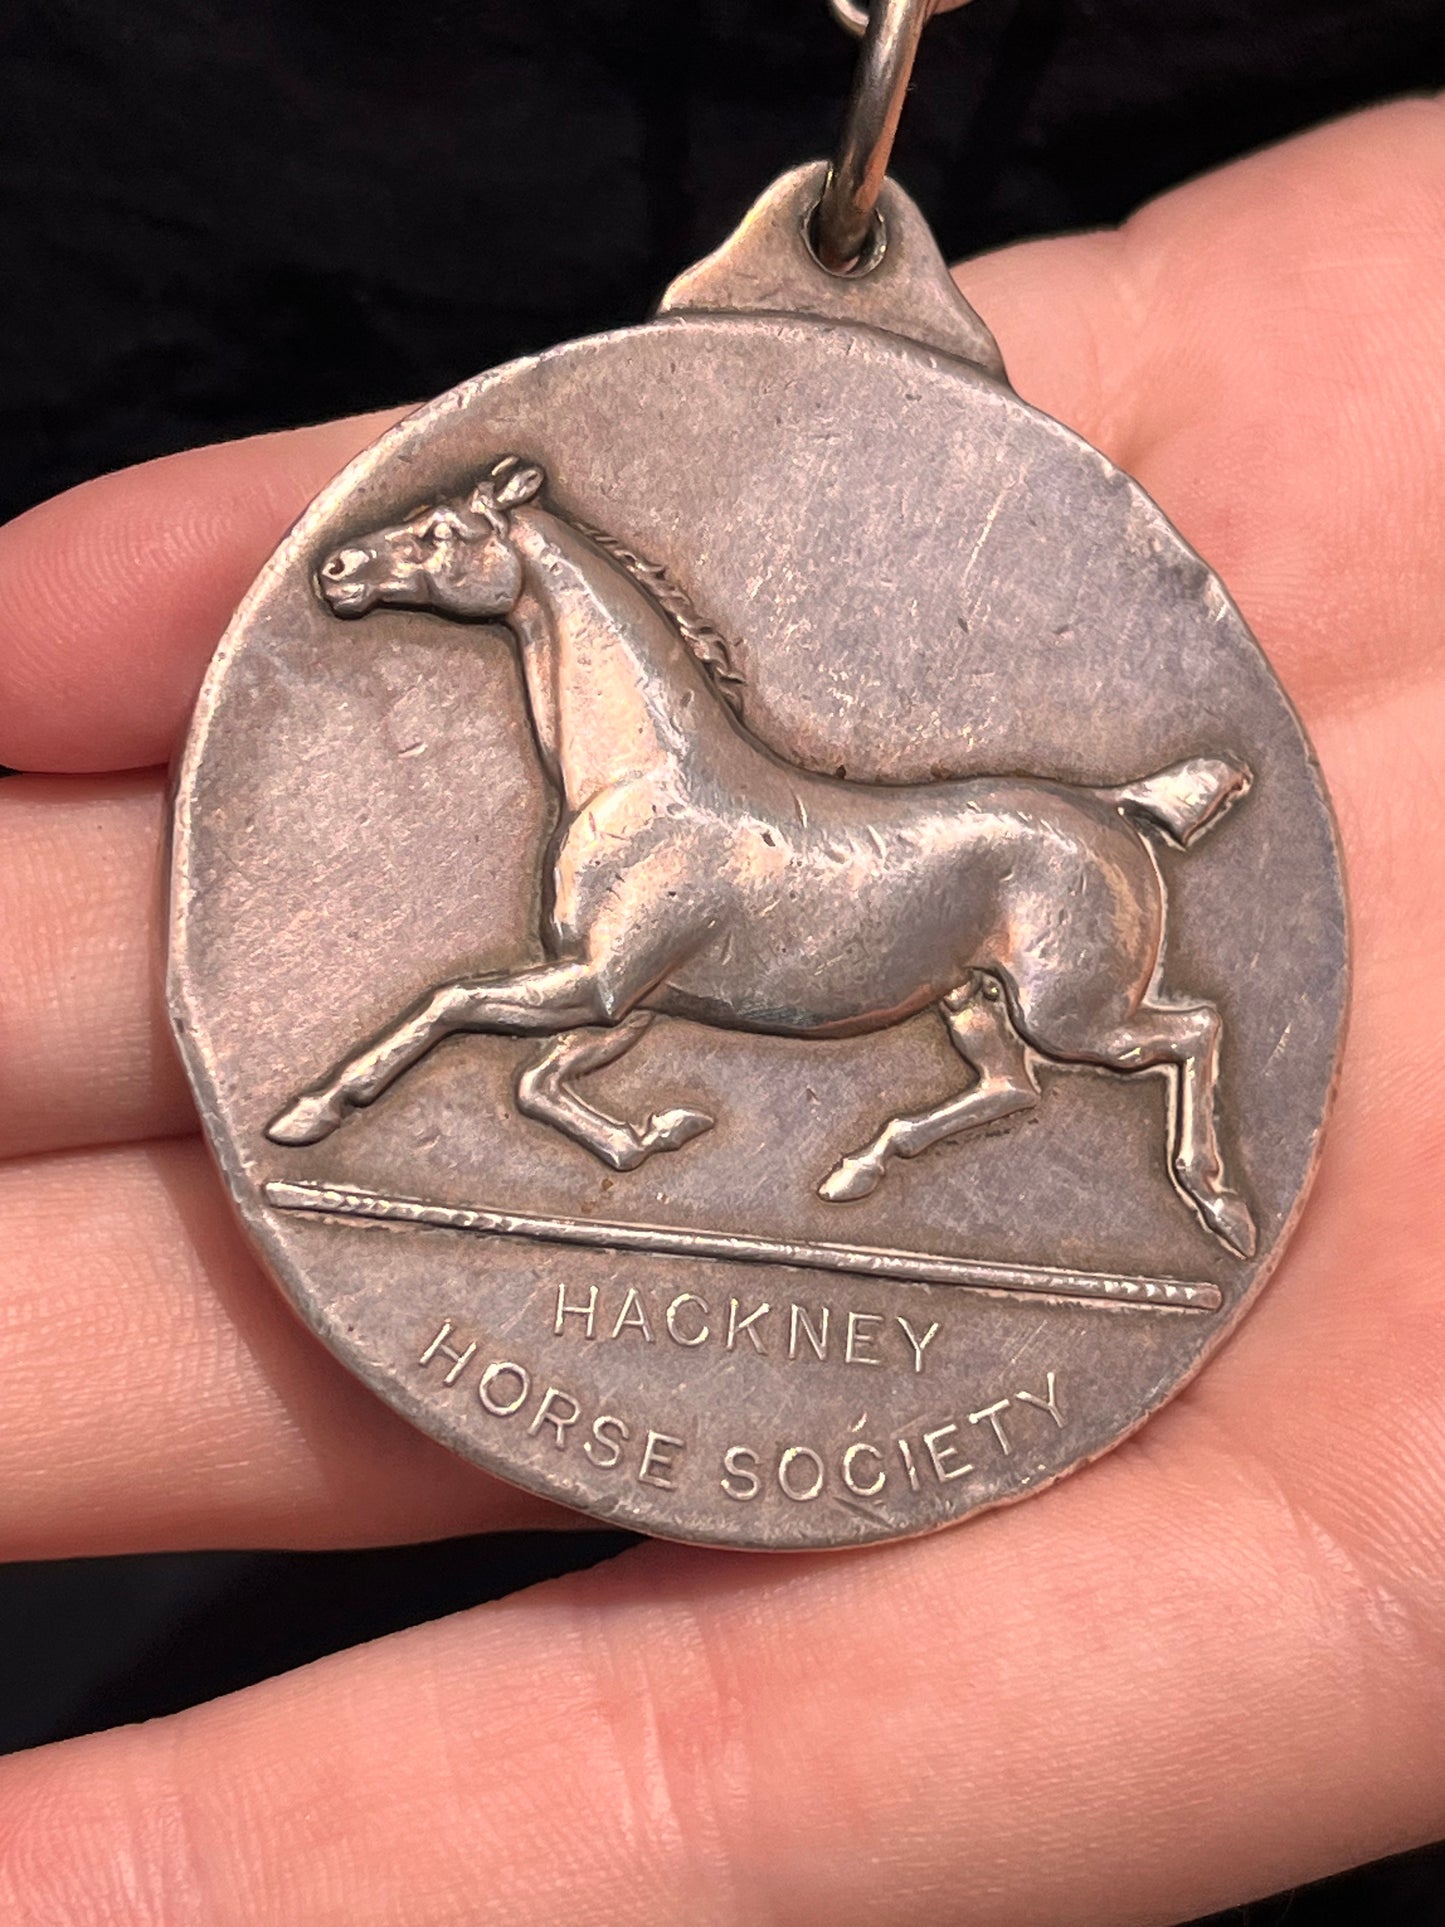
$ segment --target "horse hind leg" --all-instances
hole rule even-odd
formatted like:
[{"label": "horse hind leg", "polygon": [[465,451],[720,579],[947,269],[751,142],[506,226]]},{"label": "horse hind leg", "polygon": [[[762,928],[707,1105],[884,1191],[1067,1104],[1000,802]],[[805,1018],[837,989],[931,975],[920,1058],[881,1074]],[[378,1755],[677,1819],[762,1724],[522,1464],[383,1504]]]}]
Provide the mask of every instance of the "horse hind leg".
[{"label": "horse hind leg", "polygon": [[1171,1174],[1180,1191],[1196,1208],[1207,1227],[1232,1251],[1245,1260],[1254,1257],[1259,1235],[1246,1200],[1227,1184],[1217,1131],[1215,1110],[1223,1023],[1214,1005],[1204,1004],[1187,1011],[1162,1013],[1169,1019],[1182,1019],[1183,1045],[1178,1060]]},{"label": "horse hind leg", "polygon": [[713,1117],[699,1111],[683,1108],[652,1115],[642,1128],[618,1119],[585,1102],[571,1086],[571,1080],[599,1070],[630,1053],[651,1025],[653,1013],[639,1010],[611,1029],[593,1028],[570,1031],[551,1039],[519,1070],[515,1087],[517,1105],[522,1114],[561,1131],[614,1170],[634,1170],[655,1153],[677,1149],[713,1127]]},{"label": "horse hind leg", "polygon": [[1125,1075],[1163,1066],[1172,1079],[1170,1177],[1183,1197],[1195,1208],[1208,1230],[1240,1258],[1252,1259],[1257,1247],[1257,1230],[1246,1200],[1227,1183],[1217,1132],[1215,1109],[1223,1025],[1214,1005],[1202,1002],[1194,1005],[1168,1006],[1142,1005],[1131,1017],[1082,1049],[1053,1050],[1046,1037],[1032,1036],[1037,1048],[1058,1060],[1097,1063]]},{"label": "horse hind leg", "polygon": [[867,1147],[843,1159],[820,1187],[820,1195],[830,1203],[852,1202],[875,1192],[893,1158],[913,1158],[944,1140],[1032,1108],[1038,1102],[1038,1087],[1026,1046],[1012,1025],[1003,989],[993,976],[976,972],[970,983],[951,993],[938,1007],[957,1053],[977,1072],[976,1082],[960,1096],[923,1114],[894,1116]]}]

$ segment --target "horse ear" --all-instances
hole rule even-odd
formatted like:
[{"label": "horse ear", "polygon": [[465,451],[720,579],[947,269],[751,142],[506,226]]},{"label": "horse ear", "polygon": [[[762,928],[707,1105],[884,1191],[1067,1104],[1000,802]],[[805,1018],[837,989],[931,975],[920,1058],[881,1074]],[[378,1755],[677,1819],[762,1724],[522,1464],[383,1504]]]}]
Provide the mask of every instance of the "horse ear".
[{"label": "horse ear", "polygon": [[[512,509],[520,507],[536,498],[545,484],[545,473],[539,465],[521,462],[518,458],[509,458],[501,475],[494,470],[495,499],[499,507]],[[503,469],[503,464],[497,464],[498,470]]]}]

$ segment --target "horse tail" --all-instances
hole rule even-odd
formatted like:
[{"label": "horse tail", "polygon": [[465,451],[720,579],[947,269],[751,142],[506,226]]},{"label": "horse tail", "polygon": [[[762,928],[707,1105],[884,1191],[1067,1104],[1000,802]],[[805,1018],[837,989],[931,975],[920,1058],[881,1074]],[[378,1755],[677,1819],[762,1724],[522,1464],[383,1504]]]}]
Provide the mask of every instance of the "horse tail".
[{"label": "horse tail", "polygon": [[1141,819],[1164,832],[1178,846],[1186,848],[1218,822],[1234,802],[1247,793],[1253,780],[1249,769],[1224,758],[1198,757],[1187,759],[1143,780],[1097,793],[1131,819]]}]

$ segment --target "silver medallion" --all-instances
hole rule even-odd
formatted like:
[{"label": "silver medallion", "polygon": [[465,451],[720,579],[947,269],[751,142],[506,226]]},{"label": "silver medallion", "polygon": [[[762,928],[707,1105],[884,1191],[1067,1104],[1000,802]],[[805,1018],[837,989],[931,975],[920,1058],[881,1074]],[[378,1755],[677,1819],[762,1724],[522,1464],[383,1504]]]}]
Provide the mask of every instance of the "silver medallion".
[{"label": "silver medallion", "polygon": [[677,283],[647,326],[571,344],[465,383],[393,429],[318,499],[263,572],[211,664],[178,780],[170,1003],[207,1129],[246,1227],[307,1322],[367,1383],[429,1433],[501,1476],[602,1518],[668,1537],[773,1549],[843,1546],[927,1531],[1034,1490],[1118,1442],[1179,1388],[1232,1327],[1279,1256],[1314,1167],[1346,1010],[1346,922],[1338,850],[1322,780],[1298,721],[1225,589],[1132,480],[1009,388],[995,343],[957,293],[920,214],[880,173],[925,5],[889,0],[872,24],[842,163],[785,176],[722,251]]}]

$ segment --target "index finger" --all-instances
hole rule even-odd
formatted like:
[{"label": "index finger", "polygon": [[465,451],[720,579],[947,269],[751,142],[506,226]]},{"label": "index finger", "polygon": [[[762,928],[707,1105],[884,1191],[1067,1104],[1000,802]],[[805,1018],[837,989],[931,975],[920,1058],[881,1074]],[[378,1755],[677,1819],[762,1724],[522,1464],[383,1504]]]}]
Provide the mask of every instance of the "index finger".
[{"label": "index finger", "polygon": [[[1124,461],[1227,580],[1309,721],[1324,697],[1346,701],[1405,680],[1435,652],[1445,553],[1433,539],[1445,447],[1436,365],[1445,309],[1445,117],[1438,102],[1416,101],[1371,111],[1259,155],[1152,202],[1117,233],[1029,243],[970,264],[960,278],[998,336],[1022,392]],[[40,771],[109,771],[167,761],[178,741],[206,662],[238,600],[288,526],[324,484],[394,417],[375,416],[188,453],[81,486],[0,530],[0,763]]]},{"label": "index finger", "polygon": [[40,505],[0,529],[0,764],[46,772],[111,771],[165,763],[178,743],[209,656],[253,577],[302,509],[336,472],[396,418],[394,411],[194,450],[96,479]]}]

